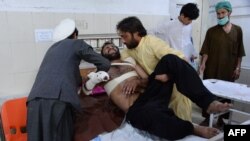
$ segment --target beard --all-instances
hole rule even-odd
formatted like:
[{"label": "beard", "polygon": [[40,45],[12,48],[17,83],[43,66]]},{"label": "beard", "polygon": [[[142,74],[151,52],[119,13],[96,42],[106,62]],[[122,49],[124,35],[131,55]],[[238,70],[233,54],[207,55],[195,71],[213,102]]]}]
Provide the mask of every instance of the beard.
[{"label": "beard", "polygon": [[140,42],[138,42],[133,38],[135,37],[133,37],[130,43],[125,43],[125,45],[126,45],[128,49],[133,49],[137,47],[139,43]]},{"label": "beard", "polygon": [[111,54],[103,54],[103,58],[104,57],[111,61],[116,60],[121,58],[120,52],[118,48],[118,46],[116,51],[117,52],[115,52]]}]

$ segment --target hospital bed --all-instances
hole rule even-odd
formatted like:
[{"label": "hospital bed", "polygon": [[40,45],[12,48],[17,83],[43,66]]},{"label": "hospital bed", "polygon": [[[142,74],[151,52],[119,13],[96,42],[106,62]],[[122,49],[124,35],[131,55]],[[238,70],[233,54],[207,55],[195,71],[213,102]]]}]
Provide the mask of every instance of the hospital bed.
[{"label": "hospital bed", "polygon": [[[124,114],[115,106],[111,104],[108,100],[108,96],[104,92],[104,94],[88,96],[81,95],[79,96],[81,101],[82,107],[81,111],[76,114],[75,131],[74,141],[86,141],[92,139],[92,141],[141,141],[167,141],[153,136],[138,130],[134,128],[130,125],[122,121],[124,118]],[[123,45],[119,37],[112,35],[99,35],[83,36],[83,35],[79,37],[86,41],[86,42],[95,48],[95,50],[99,51],[102,44],[106,41],[112,41],[116,43],[120,48],[123,48]],[[192,135],[185,137],[179,141],[215,141],[223,139],[223,133],[220,134],[210,139],[207,139]],[[81,73],[83,77],[86,77],[86,74],[94,70],[95,70],[94,66],[85,62],[80,65]]]},{"label": "hospital bed", "polygon": [[[81,111],[76,114],[75,131],[74,141],[85,141],[89,140],[96,141],[151,141],[166,141],[166,140],[155,137],[144,132],[134,128],[127,123],[122,122],[125,116],[123,112],[119,110],[120,109],[110,102],[108,96],[104,93],[96,95],[89,96],[83,95],[79,95],[81,102],[82,106]],[[190,135],[178,141],[215,141],[223,139],[223,133],[220,134],[210,139],[206,139],[198,136]]]},{"label": "hospital bed", "polygon": [[[207,80],[203,80],[204,85],[213,93],[218,96],[225,98],[233,100],[231,101],[236,101],[249,104],[250,102],[250,88],[243,84],[236,83],[219,80],[213,79],[209,79]],[[130,125],[127,123],[122,123],[120,127],[116,129],[111,132],[103,133],[99,135],[95,138],[90,141],[117,141],[115,140],[124,141],[128,141],[132,140],[141,141],[167,141],[163,139],[160,139],[149,134],[134,128]],[[210,139],[207,139],[193,135],[190,135],[184,138],[179,140],[180,141],[218,141],[223,140],[224,132],[223,134],[223,130],[221,133],[214,137]],[[212,114],[210,115],[210,119],[209,126],[212,127],[213,120],[218,116],[224,113],[220,113],[218,114]],[[227,112],[233,113],[231,112],[237,112],[246,115],[250,116],[250,114],[246,112],[235,109],[231,109]],[[239,124],[249,124],[250,120],[247,121]],[[229,123],[230,125],[231,119],[231,115],[230,118]]]},{"label": "hospital bed", "polygon": [[[224,98],[226,98],[232,100],[232,103],[236,102],[236,101],[241,103],[250,104],[250,87],[244,84],[242,84],[231,82],[221,80],[213,79],[205,79],[207,80],[203,80],[203,84],[214,94],[217,96]],[[250,118],[250,113],[243,111],[242,111],[238,109],[234,109],[232,108],[225,112],[230,112],[230,114],[228,124],[231,124],[232,118],[232,112],[236,112],[241,114],[249,116],[249,120]],[[213,127],[212,126],[214,119],[220,115],[226,113],[224,112],[222,113],[214,114],[210,114],[209,127]]]},{"label": "hospital bed", "polygon": [[[77,112],[76,115],[75,130],[74,141],[88,141],[92,139],[92,141],[165,141],[167,140],[160,139],[149,134],[132,127],[131,125],[123,121],[124,117],[125,116],[123,112],[119,110],[120,109],[110,102],[108,96],[104,93],[102,94],[94,95],[90,96],[82,95],[79,96],[81,102],[82,108],[81,106],[81,111]],[[178,141],[209,141],[207,139],[192,135],[190,135]],[[212,141],[217,141],[212,138]]]}]

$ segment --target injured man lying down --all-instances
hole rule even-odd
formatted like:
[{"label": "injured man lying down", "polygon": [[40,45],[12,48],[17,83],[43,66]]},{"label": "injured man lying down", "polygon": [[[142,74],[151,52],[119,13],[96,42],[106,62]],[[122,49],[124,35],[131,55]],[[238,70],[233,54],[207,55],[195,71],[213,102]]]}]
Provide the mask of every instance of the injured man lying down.
[{"label": "injured man lying down", "polygon": [[112,65],[108,73],[104,72],[93,72],[89,75],[89,79],[83,86],[84,93],[86,94],[98,83],[103,84],[105,90],[114,104],[115,104],[126,113],[125,122],[133,127],[151,135],[164,139],[173,140],[181,139],[189,135],[194,135],[206,138],[210,138],[218,134],[219,132],[216,128],[212,128],[203,126],[195,125],[188,121],[185,121],[177,117],[172,110],[168,108],[169,101],[172,93],[173,84],[177,84],[177,89],[183,94],[189,98],[200,107],[210,113],[215,113],[228,110],[233,105],[226,103],[222,103],[216,100],[216,96],[211,93],[204,85],[194,69],[185,61],[174,55],[169,54],[163,57],[162,58],[157,65],[153,73],[149,76],[130,58],[124,61],[120,59],[120,55],[119,48],[110,42],[106,42],[102,47],[101,54],[105,57],[110,60]]}]

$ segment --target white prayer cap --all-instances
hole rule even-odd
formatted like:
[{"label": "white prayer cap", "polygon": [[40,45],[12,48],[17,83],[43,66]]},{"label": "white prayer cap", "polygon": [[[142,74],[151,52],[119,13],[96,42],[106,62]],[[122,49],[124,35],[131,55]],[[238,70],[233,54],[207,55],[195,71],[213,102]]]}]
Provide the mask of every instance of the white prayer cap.
[{"label": "white prayer cap", "polygon": [[63,20],[55,27],[53,35],[53,41],[57,42],[61,40],[65,39],[71,35],[74,31],[76,27],[75,21],[71,19],[67,19],[69,18]]}]

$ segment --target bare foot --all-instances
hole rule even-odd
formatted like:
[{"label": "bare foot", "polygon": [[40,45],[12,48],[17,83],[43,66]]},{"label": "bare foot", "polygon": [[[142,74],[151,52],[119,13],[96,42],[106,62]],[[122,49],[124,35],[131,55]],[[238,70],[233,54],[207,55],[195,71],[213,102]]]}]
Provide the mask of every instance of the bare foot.
[{"label": "bare foot", "polygon": [[218,129],[210,127],[195,125],[194,126],[194,134],[199,136],[201,137],[208,138],[208,139],[213,137],[217,135],[217,133],[218,135],[220,131]]},{"label": "bare foot", "polygon": [[167,82],[169,79],[167,74],[158,74],[160,75],[156,75],[155,78],[155,79],[160,81],[163,82]]},{"label": "bare foot", "polygon": [[214,101],[211,103],[210,104],[207,110],[207,113],[210,113],[208,114],[213,113],[217,113],[226,111],[233,106],[232,104],[228,103],[222,103],[218,101],[214,100],[216,101]]}]

